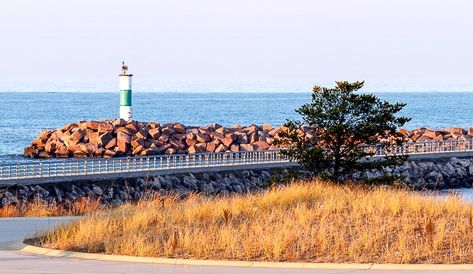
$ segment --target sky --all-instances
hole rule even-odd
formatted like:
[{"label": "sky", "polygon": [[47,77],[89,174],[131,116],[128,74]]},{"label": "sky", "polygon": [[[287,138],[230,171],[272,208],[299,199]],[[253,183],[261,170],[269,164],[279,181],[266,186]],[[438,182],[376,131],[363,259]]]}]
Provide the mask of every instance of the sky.
[{"label": "sky", "polygon": [[236,1],[216,0],[183,1],[141,0],[126,1],[118,0],[2,0],[0,6],[0,91],[115,91],[122,59],[127,62],[134,77],[134,89],[140,91],[241,91],[245,92],[292,91],[309,91],[314,84],[330,85],[337,80],[363,80],[375,91],[473,91],[473,15],[473,0],[332,0],[328,1],[310,0],[240,0]]}]

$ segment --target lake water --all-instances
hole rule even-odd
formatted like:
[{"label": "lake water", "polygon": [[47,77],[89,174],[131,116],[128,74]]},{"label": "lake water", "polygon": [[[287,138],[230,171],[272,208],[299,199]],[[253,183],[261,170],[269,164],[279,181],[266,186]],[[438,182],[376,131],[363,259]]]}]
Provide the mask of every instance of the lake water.
[{"label": "lake water", "polygon": [[473,189],[471,188],[461,188],[459,189],[449,190],[449,192],[453,192],[458,194],[461,195],[464,200],[468,202],[473,203]]},{"label": "lake water", "polygon": [[[299,106],[310,101],[310,93],[135,93],[133,98],[134,118],[143,121],[157,121],[162,123],[175,121],[190,125],[203,125],[213,123],[219,123],[226,126],[236,124],[259,124],[268,123],[274,126],[284,123],[285,119],[298,117],[294,110]],[[118,93],[0,93],[0,156],[4,161],[13,157],[6,155],[19,154],[33,140],[42,129],[60,127],[67,123],[82,120],[116,118],[118,114]],[[378,96],[391,102],[404,102],[408,104],[402,114],[413,118],[406,128],[425,127],[439,128],[456,126],[463,127],[473,126],[473,93],[403,93],[377,93]]]}]

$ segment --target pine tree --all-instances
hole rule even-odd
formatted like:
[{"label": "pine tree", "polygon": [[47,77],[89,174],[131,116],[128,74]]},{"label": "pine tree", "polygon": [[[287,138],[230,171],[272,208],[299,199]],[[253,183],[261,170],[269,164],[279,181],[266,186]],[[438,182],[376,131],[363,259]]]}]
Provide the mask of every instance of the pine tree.
[{"label": "pine tree", "polygon": [[[390,152],[405,141],[402,135],[398,132],[398,128],[404,125],[410,118],[395,115],[406,105],[402,103],[392,104],[379,98],[372,94],[357,93],[363,86],[365,82],[357,82],[351,83],[344,81],[337,82],[334,88],[314,86],[312,96],[312,102],[302,105],[296,112],[302,116],[302,120],[288,120],[286,124],[287,130],[280,133],[281,139],[277,142],[287,148],[282,153],[297,161],[310,170],[338,181],[342,180],[344,175],[355,170],[361,170],[395,164],[399,164],[406,160],[406,156],[393,154],[374,161],[362,161],[366,157],[373,156],[377,150],[384,150]],[[301,135],[301,127],[311,127],[315,133],[309,137]]]}]

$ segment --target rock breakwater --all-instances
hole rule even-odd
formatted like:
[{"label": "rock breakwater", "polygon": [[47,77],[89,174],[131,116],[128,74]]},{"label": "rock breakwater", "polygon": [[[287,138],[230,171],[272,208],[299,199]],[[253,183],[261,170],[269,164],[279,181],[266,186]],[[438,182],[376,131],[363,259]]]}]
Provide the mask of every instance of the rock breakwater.
[{"label": "rock breakwater", "polygon": [[81,198],[97,199],[101,203],[116,206],[129,202],[138,201],[144,198],[160,195],[176,195],[184,197],[193,192],[211,196],[219,195],[238,194],[262,190],[271,181],[282,182],[290,176],[295,176],[300,178],[307,177],[310,173],[294,169],[273,169],[271,170],[252,170],[211,173],[193,173],[157,176],[145,178],[125,179],[90,182],[79,182],[72,184],[67,183],[34,185],[20,185],[0,188],[0,206],[19,205],[34,202],[45,204],[62,204],[66,206]]},{"label": "rock breakwater", "polygon": [[152,122],[125,121],[121,119],[110,121],[81,121],[69,124],[55,130],[44,130],[29,146],[24,149],[24,155],[33,158],[47,158],[56,157],[60,158],[75,157],[92,157],[139,156],[158,154],[175,154],[211,152],[242,151],[264,150],[277,148],[274,142],[283,127],[274,128],[269,125],[256,126],[258,125],[224,127],[218,124],[199,127],[188,126],[178,123],[163,124]]},{"label": "rock breakwater", "polygon": [[[222,172],[177,174],[173,175],[164,175],[141,178],[94,181],[85,181],[73,183],[61,183],[34,185],[19,185],[0,188],[0,207],[12,205],[22,205],[33,202],[44,204],[58,204],[66,207],[83,198],[89,198],[111,206],[117,206],[124,203],[136,201],[156,195],[177,195],[183,198],[193,192],[213,196],[218,195],[239,194],[262,190],[269,185],[287,182],[293,178],[304,178],[313,177],[312,173],[299,168],[286,169],[252,170]],[[473,159],[461,159],[453,158],[434,161],[423,160],[407,161],[403,165],[361,172],[355,172],[347,176],[347,180],[361,181],[375,179],[380,179],[380,183],[389,183],[383,179],[388,175],[397,178],[407,187],[419,190],[436,190],[465,187],[472,188],[473,180]]]},{"label": "rock breakwater", "polygon": [[409,187],[416,189],[435,189],[456,188],[465,187],[469,188],[473,186],[473,159],[461,159],[453,157],[449,159],[441,159],[436,161],[420,160],[416,161],[412,160],[407,161],[402,165],[375,170],[375,169],[362,172],[355,172],[345,178],[353,181],[364,180],[369,180],[379,178],[384,178],[387,176],[392,176],[399,179],[402,183]]},{"label": "rock breakwater", "polygon": [[473,128],[466,129],[460,128],[446,128],[438,130],[434,129],[424,128],[418,128],[410,131],[405,129],[401,129],[400,131],[406,138],[407,142],[420,142],[437,141],[454,140],[458,140],[462,141],[472,139],[473,137]]},{"label": "rock breakwater", "polygon": [[[102,121],[79,121],[54,130],[43,130],[37,138],[29,146],[24,149],[24,155],[33,158],[103,157],[107,158],[121,156],[142,156],[160,154],[188,154],[210,152],[245,151],[275,149],[280,148],[274,143],[279,137],[279,133],[287,128],[283,126],[275,128],[269,125],[257,125],[224,127],[218,124],[199,127],[173,123],[162,124],[155,122],[126,121],[121,119]],[[473,128],[466,129],[456,128],[436,130],[425,128],[419,128],[410,131],[405,129],[400,130],[408,142],[420,142],[458,140],[463,141],[473,139]],[[315,134],[315,130],[303,126],[302,131],[309,138]]]}]

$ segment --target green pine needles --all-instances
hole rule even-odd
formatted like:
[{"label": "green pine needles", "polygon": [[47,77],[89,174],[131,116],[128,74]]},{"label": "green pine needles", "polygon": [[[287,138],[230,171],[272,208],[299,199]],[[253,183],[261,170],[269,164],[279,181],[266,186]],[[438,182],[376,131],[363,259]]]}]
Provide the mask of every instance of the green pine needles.
[{"label": "green pine needles", "polygon": [[[345,175],[355,170],[360,170],[398,164],[406,160],[406,156],[396,154],[394,148],[400,145],[405,141],[402,135],[398,132],[398,128],[403,126],[410,118],[397,115],[406,104],[400,103],[392,104],[379,98],[372,94],[356,93],[363,87],[364,82],[344,82],[337,82],[334,88],[314,86],[312,96],[312,102],[302,105],[296,112],[302,116],[302,120],[288,120],[285,125],[288,130],[280,133],[279,145],[287,148],[282,153],[299,162],[311,171],[337,181],[342,181]],[[390,155],[376,161],[364,161],[365,157],[373,156],[377,151],[382,149]],[[314,130],[314,134],[302,134],[302,127],[309,127]]]}]

